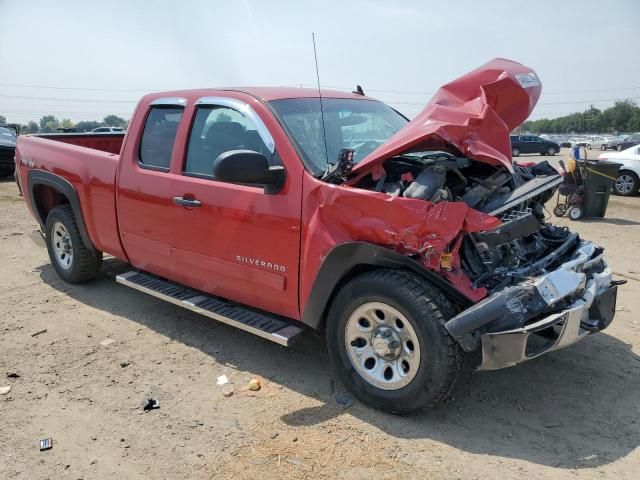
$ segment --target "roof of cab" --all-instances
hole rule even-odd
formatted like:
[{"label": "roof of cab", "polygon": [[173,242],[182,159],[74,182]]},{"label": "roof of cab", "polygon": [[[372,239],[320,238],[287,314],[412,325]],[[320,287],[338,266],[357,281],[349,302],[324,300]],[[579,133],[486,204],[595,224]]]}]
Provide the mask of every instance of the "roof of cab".
[{"label": "roof of cab", "polygon": [[[319,98],[318,89],[310,88],[286,87],[222,87],[220,88],[215,88],[184,90],[161,92],[155,92],[146,96],[148,98],[156,98],[180,96],[186,96],[192,98],[196,97],[215,96],[219,95],[223,92],[228,91],[240,92],[245,93],[265,101],[296,98]],[[320,91],[323,98],[363,99],[370,100],[374,100],[373,98],[350,92],[346,92],[334,90],[322,89]]]}]

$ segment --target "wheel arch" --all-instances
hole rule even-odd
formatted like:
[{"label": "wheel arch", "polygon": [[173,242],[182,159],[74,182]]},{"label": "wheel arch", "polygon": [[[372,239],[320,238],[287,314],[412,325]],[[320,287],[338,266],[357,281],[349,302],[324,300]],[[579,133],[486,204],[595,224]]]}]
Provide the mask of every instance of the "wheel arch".
[{"label": "wheel arch", "polygon": [[348,242],[333,247],[326,256],[317,274],[303,312],[301,321],[310,327],[316,329],[322,329],[325,323],[327,313],[335,295],[344,284],[356,276],[371,270],[382,268],[410,271],[442,291],[445,296],[466,308],[474,304],[471,300],[458,291],[448,282],[416,261],[411,258],[378,245],[362,242]]},{"label": "wheel arch", "polygon": [[49,172],[38,170],[30,170],[27,175],[27,191],[30,203],[37,219],[44,232],[44,230],[48,213],[58,205],[69,204],[72,210],[83,242],[86,247],[94,252],[96,250],[88,234],[80,208],[80,204],[77,192],[74,186],[64,178]]}]

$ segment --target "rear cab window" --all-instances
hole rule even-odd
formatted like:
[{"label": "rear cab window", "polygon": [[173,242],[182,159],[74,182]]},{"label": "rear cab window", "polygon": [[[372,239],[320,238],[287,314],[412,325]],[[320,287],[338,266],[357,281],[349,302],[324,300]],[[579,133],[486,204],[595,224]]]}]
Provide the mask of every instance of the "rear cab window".
[{"label": "rear cab window", "polygon": [[139,148],[139,165],[143,168],[168,172],[170,166],[173,148],[179,124],[183,113],[184,107],[179,105],[166,105],[162,104],[153,106],[153,102],[146,118]]}]

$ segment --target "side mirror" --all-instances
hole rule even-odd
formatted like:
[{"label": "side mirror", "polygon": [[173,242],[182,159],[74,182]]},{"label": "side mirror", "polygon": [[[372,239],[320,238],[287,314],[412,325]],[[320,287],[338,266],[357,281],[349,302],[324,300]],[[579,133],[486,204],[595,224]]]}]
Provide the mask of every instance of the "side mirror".
[{"label": "side mirror", "polygon": [[285,169],[281,166],[270,166],[266,158],[263,154],[250,150],[230,150],[219,155],[215,160],[213,164],[213,175],[215,179],[223,181],[235,183],[254,184],[263,185],[265,193],[272,194],[278,193],[282,188],[286,178]]}]

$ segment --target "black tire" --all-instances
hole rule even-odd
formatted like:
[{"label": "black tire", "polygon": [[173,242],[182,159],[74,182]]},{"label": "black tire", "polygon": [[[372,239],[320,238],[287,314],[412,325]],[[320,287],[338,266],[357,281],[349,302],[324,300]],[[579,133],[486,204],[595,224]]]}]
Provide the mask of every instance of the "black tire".
[{"label": "black tire", "polygon": [[591,144],[586,144],[586,148],[589,150],[590,150],[592,149]]},{"label": "black tire", "polygon": [[605,151],[607,150],[607,146],[605,145],[601,145],[601,151]]},{"label": "black tire", "polygon": [[520,154],[520,150],[517,148],[512,148],[512,156],[514,157],[518,157]]},{"label": "black tire", "polygon": [[[438,289],[426,283],[413,274],[407,272],[381,269],[365,273],[353,279],[342,287],[331,304],[326,327],[326,340],[330,359],[341,380],[360,401],[373,407],[391,413],[405,414],[434,407],[443,403],[449,398],[463,367],[463,352],[444,327],[445,322],[455,315],[455,308]],[[416,334],[420,349],[420,363],[414,378],[400,389],[388,390],[376,387],[361,376],[351,363],[345,342],[345,331],[349,317],[357,308],[369,302],[382,302],[398,310],[410,323]]]},{"label": "black tire", "polygon": [[[100,270],[102,262],[102,252],[95,253],[86,247],[82,240],[72,209],[69,205],[61,205],[52,209],[48,214],[45,227],[45,231],[47,248],[52,265],[60,277],[67,282],[75,284],[89,281],[95,278],[98,274]],[[68,268],[64,268],[56,256],[54,245],[55,241],[54,239],[53,228],[56,223],[61,223],[67,231],[70,242],[70,252],[72,255],[72,260]]]},{"label": "black tire", "polygon": [[640,188],[640,180],[637,174],[628,170],[622,170],[618,172],[617,177],[613,185],[613,193],[622,196],[632,196],[637,194]]},{"label": "black tire", "polygon": [[622,145],[618,144],[620,145],[617,145],[616,150],[619,152],[621,152],[623,149]]}]

